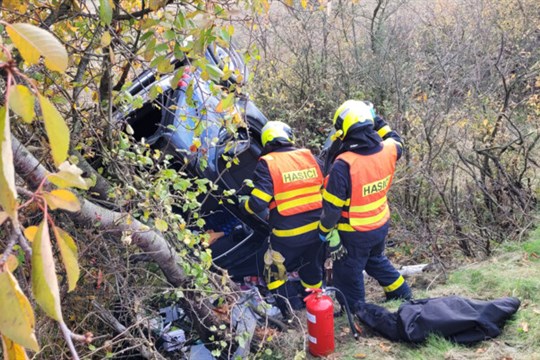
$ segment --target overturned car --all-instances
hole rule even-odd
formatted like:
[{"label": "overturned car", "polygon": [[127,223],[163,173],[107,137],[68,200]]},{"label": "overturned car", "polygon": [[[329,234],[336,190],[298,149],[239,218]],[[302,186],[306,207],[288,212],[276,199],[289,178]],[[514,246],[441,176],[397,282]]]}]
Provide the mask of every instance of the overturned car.
[{"label": "overturned car", "polygon": [[[244,180],[251,178],[262,150],[261,131],[267,120],[254,103],[244,96],[234,96],[232,108],[227,111],[222,109],[212,81],[204,79],[203,70],[189,65],[187,60],[173,63],[179,73],[157,76],[154,70],[147,70],[135,79],[127,92],[129,96],[142,98],[142,107],[119,108],[115,114],[115,122],[131,126],[136,139],[143,139],[151,146],[173,156],[176,162],[191,176],[210,180],[221,190],[235,192],[235,198],[225,202],[210,196],[201,205],[200,214],[205,220],[204,229],[220,235],[219,239],[211,244],[214,265],[227,269],[235,281],[240,281],[247,276],[260,276],[263,267],[262,254],[266,251],[269,228],[263,217],[255,217],[243,212],[236,197],[249,194],[250,188],[244,185]],[[205,52],[207,63],[218,69],[238,69],[242,79],[247,79],[245,65],[232,48],[224,48],[212,43]],[[221,84],[225,86],[235,85],[239,80],[235,76],[231,76]],[[156,96],[155,87],[159,88]]]}]

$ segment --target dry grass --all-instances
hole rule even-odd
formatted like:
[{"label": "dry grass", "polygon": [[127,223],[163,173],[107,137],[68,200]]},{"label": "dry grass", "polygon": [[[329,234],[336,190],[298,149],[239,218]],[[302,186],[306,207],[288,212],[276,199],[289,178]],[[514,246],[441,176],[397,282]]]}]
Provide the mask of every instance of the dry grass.
[{"label": "dry grass", "polygon": [[[500,359],[511,360],[540,359],[540,281],[540,228],[530,235],[530,241],[523,244],[503,244],[497,250],[497,255],[486,261],[467,265],[449,275],[447,281],[441,272],[426,273],[415,279],[409,279],[414,287],[416,298],[433,297],[455,295],[486,300],[507,296],[517,296],[522,302],[520,310],[506,325],[502,334],[498,338],[467,347],[457,345],[436,336],[430,337],[426,343],[418,346],[391,342],[365,330],[360,340],[355,342],[348,327],[346,316],[336,319],[335,332],[336,352],[326,358],[331,359],[445,359],[449,360],[476,359]],[[292,359],[299,352],[290,347],[301,344],[298,339],[302,337],[299,333],[289,333],[285,336],[287,340],[274,349],[285,351],[279,355],[273,354],[272,358]],[[367,284],[368,301],[380,302],[383,294],[374,281],[368,279]],[[383,304],[391,310],[396,310],[399,305],[397,302]],[[307,354],[308,359],[314,358]],[[426,290],[427,285],[431,286]]]}]

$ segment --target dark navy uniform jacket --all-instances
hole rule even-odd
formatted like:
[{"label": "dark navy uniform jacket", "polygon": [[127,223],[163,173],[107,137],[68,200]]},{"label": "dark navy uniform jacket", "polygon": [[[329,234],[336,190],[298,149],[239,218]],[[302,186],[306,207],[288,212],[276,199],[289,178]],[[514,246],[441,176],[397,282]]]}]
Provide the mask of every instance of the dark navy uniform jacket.
[{"label": "dark navy uniform jacket", "polygon": [[[273,229],[286,230],[301,228],[305,226],[313,228],[313,223],[315,229],[296,236],[286,237],[280,237],[272,234],[271,241],[281,243],[290,247],[296,247],[319,242],[317,232],[316,225],[319,221],[321,213],[321,209],[314,210],[300,214],[288,216],[282,216],[274,207],[269,214],[268,221]],[[255,170],[253,179],[254,189],[250,195],[244,206],[248,212],[257,214],[262,212],[269,208],[269,205],[274,195],[274,188],[271,176],[267,165],[264,160],[259,160]],[[294,146],[289,145],[276,146],[271,149],[265,149],[265,153],[274,152],[280,152],[296,150]]]},{"label": "dark navy uniform jacket", "polygon": [[[351,197],[351,189],[353,185],[349,173],[349,165],[345,162],[339,159],[334,161],[330,169],[329,174],[328,182],[323,193],[323,210],[319,227],[319,233],[324,237],[339,222],[347,222],[347,219],[341,217],[342,208],[344,203]],[[383,148],[382,141],[388,139],[393,139],[396,143],[398,160],[401,156],[403,151],[403,141],[399,134],[391,129],[381,116],[376,116],[375,121],[375,130],[368,130],[362,129],[348,134],[339,153],[350,151],[363,155],[370,155],[380,152]],[[363,241],[368,242],[377,242],[380,238],[375,229],[369,232],[368,236],[364,237]]]}]

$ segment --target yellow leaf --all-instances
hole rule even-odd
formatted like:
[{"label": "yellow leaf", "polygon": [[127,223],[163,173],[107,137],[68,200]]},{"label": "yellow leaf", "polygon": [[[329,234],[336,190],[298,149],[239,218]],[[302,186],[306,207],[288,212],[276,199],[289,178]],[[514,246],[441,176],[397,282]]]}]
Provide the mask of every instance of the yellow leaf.
[{"label": "yellow leaf", "polygon": [[111,42],[111,36],[109,32],[107,30],[102,36],[100,42],[102,47],[108,47]]},{"label": "yellow leaf", "polygon": [[34,314],[30,303],[22,291],[15,277],[8,270],[5,265],[0,271],[0,300],[0,333],[18,344],[36,351],[40,350],[34,333],[35,323]]},{"label": "yellow leaf", "polygon": [[68,190],[64,189],[57,189],[52,191],[49,193],[46,192],[42,194],[46,201],[48,206],[53,210],[58,208],[69,211],[74,212],[80,211],[81,207],[78,199],[75,194]]},{"label": "yellow leaf", "polygon": [[109,52],[109,56],[111,64],[115,64],[115,57],[114,52],[112,47],[110,47],[108,48]]},{"label": "yellow leaf", "polygon": [[61,188],[70,187],[74,187],[85,190],[89,188],[89,180],[81,177],[83,171],[75,165],[73,165],[66,161],[59,166],[59,172],[48,175],[48,180],[55,185]]},{"label": "yellow leaf", "polygon": [[168,223],[161,219],[156,219],[155,221],[155,225],[158,230],[164,232],[162,231],[167,231],[168,227]]},{"label": "yellow leaf", "polygon": [[6,31],[26,62],[30,64],[36,64],[39,60],[40,55],[44,56],[46,67],[55,71],[64,72],[68,64],[68,57],[67,52],[63,45],[52,34],[45,30],[33,25],[24,23],[18,23],[14,24],[7,24]]},{"label": "yellow leaf", "polygon": [[80,4],[79,6],[78,0],[71,0],[71,3],[74,11],[76,12],[80,12],[81,11]]},{"label": "yellow leaf", "polygon": [[16,11],[22,14],[26,13],[27,7],[27,0],[4,0],[3,3],[3,7],[7,8],[8,9]]},{"label": "yellow leaf", "polygon": [[27,240],[31,242],[33,242],[37,233],[38,229],[38,227],[36,226],[30,226],[24,229],[24,234]]},{"label": "yellow leaf", "polygon": [[304,7],[304,10],[307,6],[307,0],[301,0],[301,5],[303,9]]},{"label": "yellow leaf", "polygon": [[0,211],[0,225],[2,225],[9,217],[7,213],[3,211]]},{"label": "yellow leaf", "polygon": [[17,207],[15,181],[15,175],[13,163],[13,155],[11,146],[10,123],[7,108],[4,106],[0,108],[0,188],[0,205],[7,214],[13,219],[17,219]]},{"label": "yellow leaf", "polygon": [[77,259],[78,255],[77,247],[72,237],[68,233],[61,229],[57,227],[53,227],[53,231],[59,248],[67,275],[69,288],[68,291],[74,290],[80,275],[80,271]]},{"label": "yellow leaf", "polygon": [[166,0],[150,0],[149,3],[149,8],[154,11],[159,9],[165,5],[166,4]]},{"label": "yellow leaf", "polygon": [[54,162],[58,167],[67,158],[69,147],[69,142],[70,138],[69,129],[61,115],[51,102],[46,98],[41,95],[38,95],[43,118],[47,134],[51,148],[51,152]]},{"label": "yellow leaf", "polygon": [[57,321],[62,322],[62,316],[60,306],[60,302],[59,289],[56,275],[55,266],[51,245],[47,221],[45,218],[40,224],[32,245],[32,288],[34,296],[37,302],[47,315]]},{"label": "yellow leaf", "polygon": [[5,263],[9,272],[13,273],[15,271],[19,264],[17,257],[12,254],[11,253]]},{"label": "yellow leaf", "polygon": [[270,6],[269,2],[267,1],[269,0],[262,0],[261,3],[263,5],[264,9],[265,12],[268,13]]},{"label": "yellow leaf", "polygon": [[28,357],[23,347],[16,343],[12,341],[8,338],[2,335],[2,344],[4,356],[4,360],[28,360]]},{"label": "yellow leaf", "polygon": [[26,123],[31,123],[35,115],[34,106],[35,102],[35,98],[29,89],[26,86],[18,84],[10,91],[9,98],[9,108],[22,118]]}]

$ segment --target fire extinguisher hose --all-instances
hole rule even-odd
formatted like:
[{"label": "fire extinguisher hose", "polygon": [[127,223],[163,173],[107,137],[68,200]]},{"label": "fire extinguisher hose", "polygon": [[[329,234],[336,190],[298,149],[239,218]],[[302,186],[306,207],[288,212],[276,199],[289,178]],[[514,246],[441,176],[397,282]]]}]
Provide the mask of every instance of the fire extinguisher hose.
[{"label": "fire extinguisher hose", "polygon": [[358,332],[355,327],[349,305],[343,293],[338,288],[329,286],[331,287],[325,287],[325,291],[333,291],[338,293],[341,297],[345,306],[349,324],[353,335],[356,341],[357,339],[358,341],[359,336]]}]

